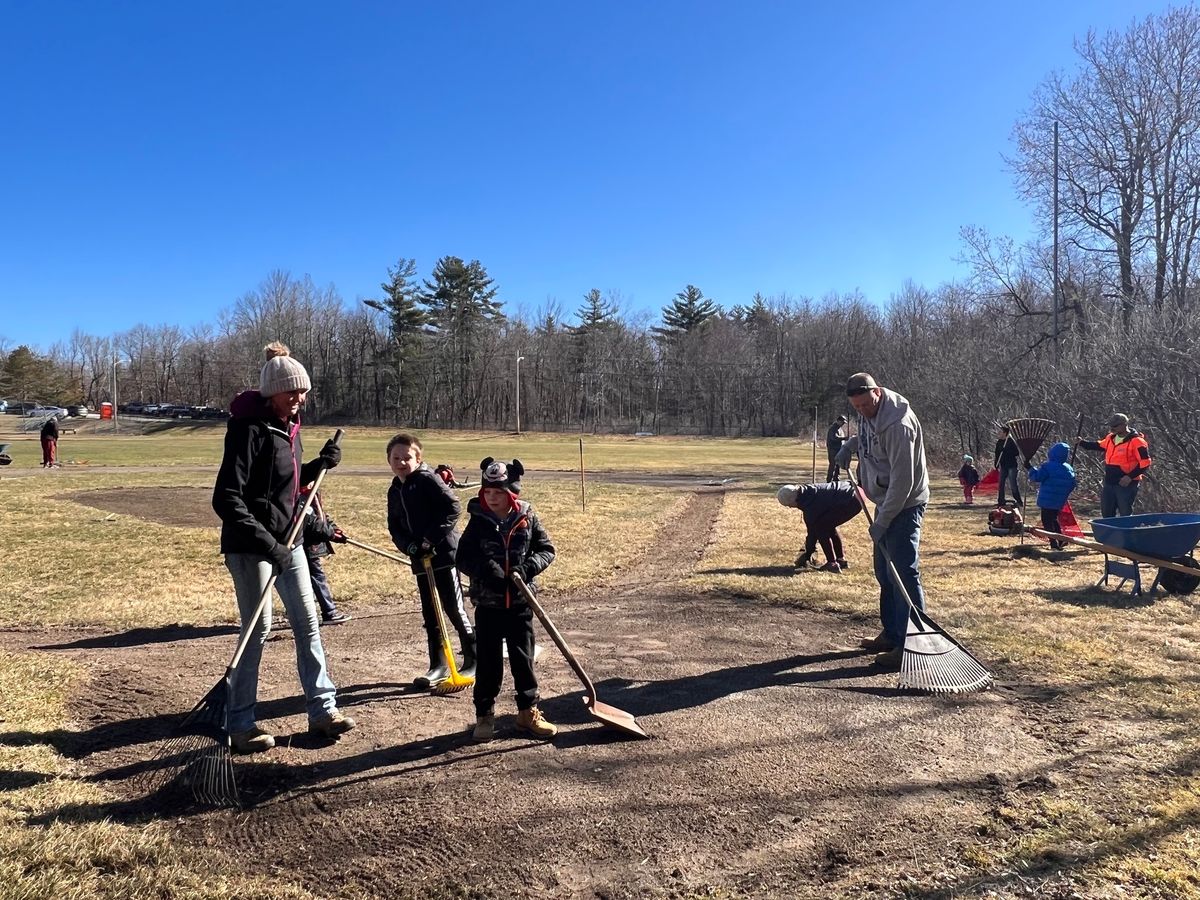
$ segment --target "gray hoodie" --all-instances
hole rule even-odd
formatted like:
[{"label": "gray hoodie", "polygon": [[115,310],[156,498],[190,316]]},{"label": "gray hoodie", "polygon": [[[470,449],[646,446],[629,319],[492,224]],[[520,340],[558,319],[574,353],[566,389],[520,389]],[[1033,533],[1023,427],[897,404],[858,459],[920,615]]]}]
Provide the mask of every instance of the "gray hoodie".
[{"label": "gray hoodie", "polygon": [[848,468],[851,455],[857,451],[860,462],[859,476],[866,494],[877,505],[876,518],[880,528],[886,528],[902,510],[927,502],[929,498],[929,484],[921,426],[907,399],[890,389],[882,388],[882,399],[874,419],[858,416],[858,435],[849,439],[839,452],[837,458],[839,467]]}]

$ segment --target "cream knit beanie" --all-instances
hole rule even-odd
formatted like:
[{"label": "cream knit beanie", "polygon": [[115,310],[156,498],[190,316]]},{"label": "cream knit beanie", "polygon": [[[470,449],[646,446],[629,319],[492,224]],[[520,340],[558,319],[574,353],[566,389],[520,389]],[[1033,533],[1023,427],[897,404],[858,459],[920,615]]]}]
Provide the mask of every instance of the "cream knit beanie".
[{"label": "cream knit beanie", "polygon": [[280,393],[296,390],[307,391],[311,389],[311,382],[308,374],[303,365],[290,356],[290,352],[286,345],[275,341],[263,348],[267,360],[260,372],[259,392],[265,399]]}]

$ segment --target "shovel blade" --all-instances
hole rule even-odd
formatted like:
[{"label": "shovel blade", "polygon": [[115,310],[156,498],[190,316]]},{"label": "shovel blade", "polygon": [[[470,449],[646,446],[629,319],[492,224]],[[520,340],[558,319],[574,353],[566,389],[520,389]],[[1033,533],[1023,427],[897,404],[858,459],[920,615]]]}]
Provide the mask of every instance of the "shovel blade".
[{"label": "shovel blade", "polygon": [[586,697],[584,701],[593,717],[602,723],[626,734],[647,739],[649,736],[641,727],[633,715],[625,711],[594,699],[590,701]]}]

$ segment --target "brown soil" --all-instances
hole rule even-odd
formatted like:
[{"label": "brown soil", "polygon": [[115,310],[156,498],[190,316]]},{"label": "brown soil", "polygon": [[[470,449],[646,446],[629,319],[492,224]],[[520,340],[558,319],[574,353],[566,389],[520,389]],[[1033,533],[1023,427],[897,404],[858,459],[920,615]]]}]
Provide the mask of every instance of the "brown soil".
[{"label": "brown soil", "polygon": [[[967,868],[957,859],[1010,790],[1046,790],[1028,774],[1057,768],[1072,754],[1071,716],[1053,699],[1003,689],[955,698],[904,695],[853,646],[876,623],[689,590],[680,582],[702,554],[725,495],[719,490],[698,490],[649,556],[612,583],[569,596],[546,595],[547,606],[597,684],[601,700],[635,714],[653,739],[629,740],[589,719],[577,679],[551,646],[538,663],[544,713],[562,729],[552,743],[530,741],[515,733],[511,695],[501,694],[498,740],[483,746],[469,741],[470,691],[441,698],[412,690],[409,679],[424,666],[417,609],[356,609],[351,623],[322,631],[343,707],[361,726],[332,745],[308,737],[287,633],[274,635],[264,656],[259,716],[280,738],[275,752],[237,761],[247,810],[189,810],[185,803],[142,798],[135,779],[184,711],[211,688],[235,642],[232,627],[143,629],[118,635],[91,630],[0,632],[0,645],[68,655],[85,663],[91,678],[74,700],[75,730],[41,735],[122,800],[46,816],[169,821],[182,840],[227,849],[230,867],[299,881],[321,897],[630,897],[878,895],[897,891],[907,878],[960,877]],[[174,489],[169,502],[152,504],[177,524],[211,524],[207,491]],[[145,515],[133,491],[90,492],[88,505]]]}]

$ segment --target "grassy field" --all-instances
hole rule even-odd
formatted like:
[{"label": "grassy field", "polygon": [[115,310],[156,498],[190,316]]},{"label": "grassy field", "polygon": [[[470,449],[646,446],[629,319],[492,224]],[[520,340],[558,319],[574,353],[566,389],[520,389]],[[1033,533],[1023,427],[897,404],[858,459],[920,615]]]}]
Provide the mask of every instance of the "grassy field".
[{"label": "grassy field", "polygon": [[[1099,574],[1100,556],[1067,554],[1055,560],[1012,552],[1012,541],[981,534],[982,510],[960,507],[955,484],[939,481],[930,507],[922,549],[924,581],[937,620],[996,667],[1013,692],[1027,692],[1031,731],[1053,733],[1044,712],[1058,702],[1090,710],[1102,741],[1081,729],[1073,759],[1097,775],[1048,794],[1009,793],[997,821],[980,822],[981,838],[959,864],[987,874],[1071,871],[1087,897],[1200,897],[1200,631],[1192,598],[1164,597],[1151,604],[1089,588]],[[178,623],[234,622],[231,588],[211,529],[157,524],[89,505],[88,491],[115,488],[207,491],[213,472],[182,468],[217,463],[221,429],[186,425],[168,432],[124,437],[66,435],[63,457],[136,470],[125,473],[71,471],[0,476],[0,503],[5,511],[5,552],[0,565],[0,628],[88,624],[116,629]],[[84,823],[47,813],[96,796],[100,788],[78,778],[74,762],[21,735],[71,727],[67,698],[87,686],[87,669],[59,656],[0,653],[0,888],[0,900],[41,897],[305,897],[300,889],[223,876],[220,848],[180,849],[162,827]],[[728,493],[712,539],[690,581],[691,588],[761,602],[871,616],[877,604],[859,519],[845,527],[853,569],[845,576],[779,577],[778,567],[790,564],[803,535],[800,515],[775,503],[772,487],[748,473],[810,468],[809,449],[791,440],[690,441],[661,438],[588,438],[589,470],[746,473],[746,490]],[[594,484],[585,513],[571,484],[530,481],[526,493],[541,510],[561,555],[545,579],[551,590],[573,590],[636,560],[683,501],[683,494],[651,487]],[[346,464],[381,467],[379,475],[329,478],[327,507],[349,534],[387,548],[383,501],[389,477],[381,464],[385,430],[353,429],[346,440]],[[481,455],[521,456],[532,469],[571,469],[578,461],[577,436],[428,434],[427,457],[470,472]],[[328,565],[338,596],[351,608],[393,603],[412,586],[395,564],[345,547]],[[1128,777],[1111,778],[1112,759],[1139,761]],[[938,897],[930,885],[913,885],[912,895]],[[18,441],[17,468],[33,467]]]},{"label": "grassy field", "polygon": [[[739,475],[772,467],[810,474],[813,463],[812,443],[791,438],[748,439],[742,438],[704,439],[599,435],[481,432],[414,432],[425,445],[425,459],[432,465],[447,463],[462,477],[477,480],[479,461],[488,455],[504,459],[520,457],[529,469],[579,471],[581,438],[586,471],[638,471],[671,473]],[[87,419],[76,434],[63,434],[58,447],[64,464],[99,466],[191,466],[219,464],[225,427],[223,422],[188,423],[144,422],[115,433],[110,424]],[[385,447],[396,429],[357,427],[347,429],[343,442],[343,463],[351,467],[377,467],[386,475]],[[18,417],[0,416],[0,442],[9,441],[14,468],[36,468],[41,460],[37,434],[20,434]],[[333,435],[334,426],[305,426],[303,434],[307,450],[314,455],[326,438]],[[817,472],[824,472],[824,450],[817,449]]]}]

